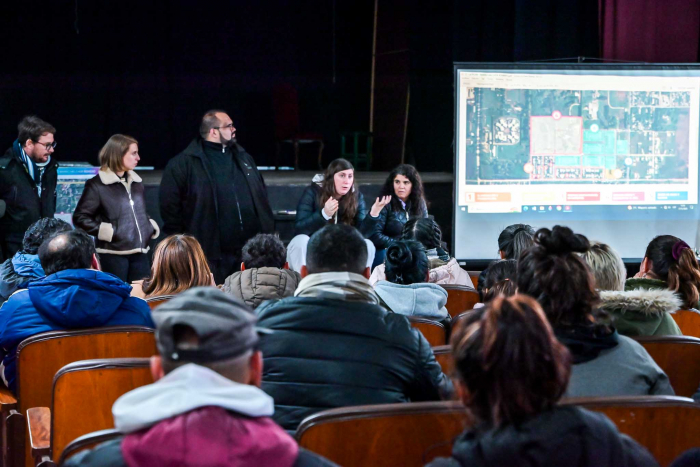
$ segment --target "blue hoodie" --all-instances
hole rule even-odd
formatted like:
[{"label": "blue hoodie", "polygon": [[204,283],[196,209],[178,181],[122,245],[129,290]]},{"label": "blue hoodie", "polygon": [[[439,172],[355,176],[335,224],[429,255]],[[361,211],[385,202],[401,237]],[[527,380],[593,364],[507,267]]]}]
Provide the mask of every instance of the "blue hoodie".
[{"label": "blue hoodie", "polygon": [[14,393],[16,385],[16,356],[17,346],[25,339],[36,334],[49,331],[127,325],[154,326],[147,303],[142,299],[130,296],[131,286],[112,275],[100,271],[84,269],[72,269],[58,272],[28,284],[28,288],[15,293],[0,309],[0,345],[3,356],[0,368],[5,383]]},{"label": "blue hoodie", "polygon": [[38,255],[32,255],[20,252],[17,252],[14,256],[3,263],[0,267],[0,302],[4,301],[17,290],[25,288],[30,281],[41,278],[45,275],[40,263]]}]

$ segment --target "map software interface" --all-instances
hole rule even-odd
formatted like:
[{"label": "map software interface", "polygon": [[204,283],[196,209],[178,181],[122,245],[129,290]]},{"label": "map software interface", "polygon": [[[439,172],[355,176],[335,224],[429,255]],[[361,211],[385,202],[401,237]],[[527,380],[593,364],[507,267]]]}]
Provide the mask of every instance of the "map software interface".
[{"label": "map software interface", "polygon": [[458,75],[458,126],[457,130],[458,204],[462,210],[471,213],[510,213],[547,210],[572,211],[577,206],[621,206],[628,210],[662,207],[666,209],[685,209],[697,203],[700,78],[684,76],[638,76],[517,73],[459,70]]}]

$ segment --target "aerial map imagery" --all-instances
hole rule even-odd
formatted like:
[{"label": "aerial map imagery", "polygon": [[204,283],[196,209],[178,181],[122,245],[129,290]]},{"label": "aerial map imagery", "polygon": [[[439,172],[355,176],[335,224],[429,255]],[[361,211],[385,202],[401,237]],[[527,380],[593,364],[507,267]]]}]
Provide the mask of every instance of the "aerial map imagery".
[{"label": "aerial map imagery", "polygon": [[689,131],[691,96],[690,91],[677,91],[586,89],[521,89],[490,87],[472,87],[466,89],[466,110],[463,134],[466,138],[466,183],[479,185],[522,184],[670,184],[687,183],[689,176]]}]

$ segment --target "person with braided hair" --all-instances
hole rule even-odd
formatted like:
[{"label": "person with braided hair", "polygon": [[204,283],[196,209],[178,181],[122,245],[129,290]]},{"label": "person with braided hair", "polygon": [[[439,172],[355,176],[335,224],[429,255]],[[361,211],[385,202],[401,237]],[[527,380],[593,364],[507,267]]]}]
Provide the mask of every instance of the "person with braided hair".
[{"label": "person with braided hair", "polygon": [[533,299],[524,295],[515,295],[511,297],[497,297],[484,308],[474,311],[454,329],[451,339],[457,393],[474,422],[455,440],[451,458],[438,458],[427,467],[506,466],[521,466],[536,467],[570,465],[582,467],[657,466],[657,462],[647,450],[619,431],[605,415],[571,405],[563,406],[557,404],[565,393],[571,372],[571,353],[557,339],[540,305]]},{"label": "person with braided hair", "polygon": [[615,328],[609,324],[608,316],[599,309],[600,300],[590,268],[577,253],[586,253],[590,248],[590,243],[585,236],[573,232],[568,227],[554,226],[552,230],[543,227],[535,233],[533,245],[523,253],[519,259],[516,278],[518,291],[534,298],[540,303],[558,339],[567,346],[573,358],[573,369],[567,393],[569,397],[656,395],[674,395],[667,376],[639,343],[628,337],[619,335]]},{"label": "person with braided hair", "polygon": [[700,267],[694,252],[688,244],[679,238],[671,235],[662,235],[654,238],[647,247],[644,258],[640,266],[640,271],[632,278],[627,280],[625,284],[625,290],[654,289],[667,289],[677,293],[681,299],[683,309],[700,308]]},{"label": "person with braided hair", "polygon": [[421,243],[413,240],[399,240],[391,243],[387,250],[385,262],[387,280],[378,281],[374,286],[375,291],[382,301],[386,308],[395,313],[432,319],[439,321],[448,318],[448,312],[445,306],[447,299],[447,291],[439,285],[427,282],[429,275],[429,264],[425,249]]},{"label": "person with braided hair", "polygon": [[[416,240],[424,246],[429,263],[429,278],[428,282],[436,284],[453,284],[462,285],[473,290],[473,284],[467,272],[460,267],[456,259],[451,257],[443,248],[441,228],[433,219],[429,218],[413,218],[408,220],[404,226],[401,238],[403,240]],[[374,285],[381,280],[386,280],[386,264],[380,264],[374,270],[370,278],[370,284]]]}]

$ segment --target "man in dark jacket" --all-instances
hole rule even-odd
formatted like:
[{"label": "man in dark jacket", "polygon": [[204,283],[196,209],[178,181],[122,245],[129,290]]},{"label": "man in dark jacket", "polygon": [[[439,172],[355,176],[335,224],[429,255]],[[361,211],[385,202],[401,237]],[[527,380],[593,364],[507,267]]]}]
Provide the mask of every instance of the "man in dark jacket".
[{"label": "man in dark jacket", "polygon": [[200,138],[196,138],[186,149],[169,162],[163,175],[160,187],[160,208],[164,234],[189,233],[196,237],[201,244],[212,267],[217,285],[221,284],[227,276],[240,269],[241,249],[247,240],[258,233],[271,233],[274,229],[273,215],[268,200],[265,184],[252,158],[235,140],[236,129],[226,112],[219,110],[210,110],[204,115],[200,128]]},{"label": "man in dark jacket", "polygon": [[127,325],[153,326],[149,307],[144,300],[130,296],[131,287],[114,276],[100,271],[92,237],[80,229],[60,233],[42,243],[38,253],[41,264],[47,276],[43,279],[30,282],[27,288],[12,295],[0,308],[0,355],[2,359],[2,379],[13,392],[16,384],[16,348],[25,338],[47,331]]},{"label": "man in dark jacket", "polygon": [[56,144],[54,138],[56,131],[53,126],[35,116],[27,116],[21,120],[18,126],[18,138],[0,159],[0,204],[5,204],[5,213],[0,219],[0,248],[4,258],[11,258],[21,247],[23,236],[28,227],[42,217],[53,217],[56,205],[57,164],[52,155]]},{"label": "man in dark jacket", "polygon": [[68,231],[73,228],[67,222],[53,218],[42,218],[30,226],[25,233],[21,250],[0,265],[0,304],[7,300],[16,290],[26,288],[29,282],[44,277],[45,275],[38,256],[38,249],[44,240],[60,232]]},{"label": "man in dark jacket", "polygon": [[316,455],[299,448],[294,440],[270,419],[274,409],[273,400],[259,388],[262,375],[262,355],[256,348],[259,339],[252,310],[241,302],[212,287],[200,287],[186,291],[153,311],[153,318],[156,323],[156,339],[160,356],[153,357],[151,367],[155,383],[135,389],[119,398],[113,406],[115,427],[125,436],[98,446],[94,451],[80,453],[69,460],[68,466],[134,466],[207,465],[299,467],[330,467],[336,465]]},{"label": "man in dark jacket", "polygon": [[406,317],[386,310],[379,305],[380,300],[368,282],[367,253],[364,240],[356,229],[348,225],[336,224],[327,226],[315,233],[309,241],[306,266],[302,267],[302,280],[293,297],[264,303],[256,311],[260,325],[273,330],[275,334],[261,338],[261,347],[264,357],[263,389],[274,398],[276,406],[274,419],[287,430],[294,430],[305,417],[325,409],[344,406],[415,401],[437,400],[452,393],[452,385],[436,361],[430,346],[421,333],[411,327]]}]

